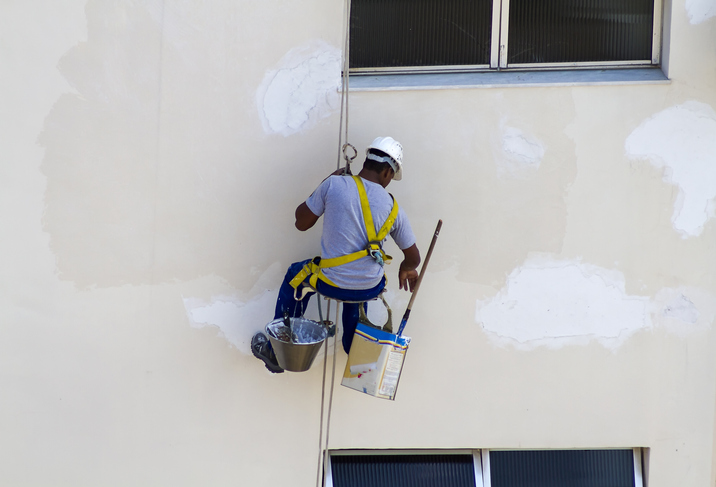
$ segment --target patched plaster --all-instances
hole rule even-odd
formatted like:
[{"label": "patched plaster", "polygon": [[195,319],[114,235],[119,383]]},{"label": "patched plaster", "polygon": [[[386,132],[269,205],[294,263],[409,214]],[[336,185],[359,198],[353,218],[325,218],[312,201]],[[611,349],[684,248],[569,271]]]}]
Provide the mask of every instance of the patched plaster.
[{"label": "patched plaster", "polygon": [[219,328],[219,335],[224,337],[231,345],[246,355],[251,353],[250,344],[252,336],[257,332],[262,330],[267,321],[267,316],[271,316],[270,311],[275,301],[275,293],[266,291],[248,301],[243,301],[235,296],[220,296],[213,298],[211,303],[207,303],[191,298],[184,298],[183,302],[192,327],[201,328],[213,326]]},{"label": "patched plaster", "polygon": [[256,99],[262,124],[266,133],[279,133],[285,136],[291,135],[311,128],[321,119],[331,115],[340,105],[340,76],[341,54],[339,50],[322,41],[314,41],[306,45],[293,49],[287,53],[274,69],[267,72],[262,83],[257,90]]},{"label": "patched plaster", "polygon": [[246,354],[251,354],[250,346],[251,338],[257,331],[262,331],[264,327],[273,317],[277,290],[282,281],[284,268],[278,261],[261,272],[251,290],[245,294],[237,292],[232,295],[213,296],[209,301],[201,298],[182,296],[185,309],[191,326],[196,328],[213,327],[218,328],[219,335],[224,337],[233,347]]},{"label": "patched plaster", "polygon": [[716,0],[686,0],[685,7],[691,24],[699,24],[715,16],[716,16]]},{"label": "patched plaster", "polygon": [[247,266],[237,258],[237,243],[247,255],[260,246],[242,230],[254,219],[266,219],[261,211],[243,212],[237,221],[237,210],[257,201],[256,175],[244,177],[244,161],[256,156],[257,147],[246,148],[241,139],[246,115],[238,115],[253,108],[253,103],[233,95],[248,76],[231,59],[234,46],[241,45],[235,35],[239,19],[223,18],[215,13],[225,10],[220,4],[199,6],[199,2],[150,0],[133,2],[86,2],[87,39],[72,46],[55,65],[73,90],[60,96],[46,117],[38,142],[45,152],[40,169],[46,179],[42,225],[49,238],[60,278],[83,288],[120,286],[194,279],[204,275]]},{"label": "patched plaster", "polygon": [[501,176],[508,175],[514,177],[524,176],[533,173],[540,165],[544,157],[545,151],[545,146],[538,138],[517,128],[501,124],[500,138],[494,151],[495,155],[495,160],[498,166],[498,170]]},{"label": "patched plaster", "polygon": [[[194,328],[217,328],[219,336],[224,338],[232,346],[245,354],[251,354],[250,343],[254,333],[264,330],[266,324],[273,320],[278,289],[283,280],[285,268],[278,263],[274,263],[260,274],[256,282],[250,291],[245,293],[237,292],[227,295],[212,296],[210,299],[182,296],[183,303],[190,326]],[[399,292],[389,289],[386,293],[386,299],[393,310],[393,325],[396,330],[399,323],[396,309],[404,309],[408,300],[408,293]],[[377,301],[369,304],[367,314],[368,319],[375,324],[381,326],[385,324],[388,317],[385,307]],[[312,320],[319,321],[315,295],[310,301],[305,317]],[[323,318],[336,321],[334,301],[329,310],[325,299],[322,303],[322,312],[327,314]],[[338,326],[338,340],[342,335],[342,326]]]},{"label": "patched plaster", "polygon": [[691,101],[686,103],[663,110],[645,121],[630,134],[625,143],[626,154],[631,158],[646,158],[653,165],[664,170],[664,181],[677,186],[679,190],[672,217],[672,226],[683,238],[694,237],[700,235],[707,220],[714,216],[714,198],[716,198],[716,113],[711,106],[700,102]]},{"label": "patched plaster", "polygon": [[715,300],[707,292],[694,288],[662,289],[655,297],[630,295],[625,292],[625,279],[622,273],[574,260],[560,260],[544,255],[530,257],[510,274],[505,285],[493,298],[477,301],[476,319],[491,340],[500,346],[509,345],[525,351],[539,347],[560,348],[569,345],[581,345],[594,340],[613,351],[638,331],[663,326],[670,332],[682,334],[708,328],[716,315]]},{"label": "patched plaster", "polygon": [[692,333],[708,330],[716,316],[716,297],[703,289],[692,287],[681,286],[677,288],[662,288],[651,300],[649,312],[651,321],[655,327],[662,328],[672,333],[683,337]]}]

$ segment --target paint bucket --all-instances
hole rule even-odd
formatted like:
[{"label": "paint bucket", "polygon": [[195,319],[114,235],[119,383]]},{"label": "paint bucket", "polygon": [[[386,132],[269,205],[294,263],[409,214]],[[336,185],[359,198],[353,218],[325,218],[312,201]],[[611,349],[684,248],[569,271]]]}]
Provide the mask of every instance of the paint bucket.
[{"label": "paint bucket", "polygon": [[323,343],[327,336],[327,329],[317,322],[303,318],[290,318],[290,328],[286,326],[283,319],[277,319],[267,324],[265,328],[278,362],[285,371],[300,372],[309,370]]},{"label": "paint bucket", "polygon": [[372,396],[385,399],[394,400],[404,361],[411,339],[405,336],[400,336],[359,323],[356,328],[341,385]]}]

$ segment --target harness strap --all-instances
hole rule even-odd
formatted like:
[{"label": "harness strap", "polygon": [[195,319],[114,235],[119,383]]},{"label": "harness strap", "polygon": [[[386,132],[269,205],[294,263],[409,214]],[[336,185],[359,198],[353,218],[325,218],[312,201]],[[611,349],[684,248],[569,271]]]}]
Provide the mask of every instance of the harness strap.
[{"label": "harness strap", "polygon": [[369,243],[365,249],[342,256],[326,259],[316,257],[307,263],[299,273],[290,281],[290,285],[297,290],[301,283],[307,279],[311,287],[316,288],[318,279],[334,287],[338,287],[322,273],[322,269],[343,265],[367,256],[374,258],[381,266],[392,261],[392,257],[384,253],[381,247],[381,242],[385,239],[396,220],[399,207],[392,195],[393,206],[389,215],[381,229],[376,233],[368,198],[362,179],[358,176],[352,176],[356,184],[359,195],[363,217]]},{"label": "harness strap", "polygon": [[352,176],[357,186],[365,225],[368,239],[370,245],[380,246],[380,242],[385,239],[396,220],[399,208],[392,195],[393,206],[389,215],[384,224],[376,236],[375,227],[367,195],[363,181],[359,176]]}]

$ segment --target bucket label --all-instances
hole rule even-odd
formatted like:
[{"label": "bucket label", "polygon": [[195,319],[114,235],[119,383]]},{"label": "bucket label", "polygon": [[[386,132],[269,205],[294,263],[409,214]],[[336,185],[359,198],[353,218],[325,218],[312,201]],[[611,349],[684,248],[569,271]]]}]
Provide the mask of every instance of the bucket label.
[{"label": "bucket label", "polygon": [[345,386],[375,397],[392,400],[394,399],[398,385],[404,360],[410,341],[409,337],[395,335],[368,327],[362,324],[358,324],[348,358],[341,385]]},{"label": "bucket label", "polygon": [[384,373],[379,391],[380,394],[388,396],[394,396],[398,381],[401,372],[404,356],[404,351],[401,350],[397,351],[393,351],[389,352]]}]

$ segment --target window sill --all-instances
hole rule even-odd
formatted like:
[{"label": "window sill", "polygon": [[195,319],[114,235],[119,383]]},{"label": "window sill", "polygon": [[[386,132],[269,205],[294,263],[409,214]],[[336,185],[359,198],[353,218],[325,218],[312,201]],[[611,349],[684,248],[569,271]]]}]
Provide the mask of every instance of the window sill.
[{"label": "window sill", "polygon": [[386,75],[351,75],[349,87],[351,91],[393,91],[416,90],[448,89],[524,87],[579,86],[606,85],[659,84],[671,83],[659,67],[634,68],[586,70],[587,69],[530,71],[497,71],[465,73],[408,74]]}]

